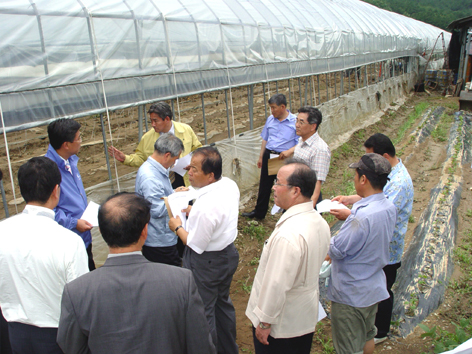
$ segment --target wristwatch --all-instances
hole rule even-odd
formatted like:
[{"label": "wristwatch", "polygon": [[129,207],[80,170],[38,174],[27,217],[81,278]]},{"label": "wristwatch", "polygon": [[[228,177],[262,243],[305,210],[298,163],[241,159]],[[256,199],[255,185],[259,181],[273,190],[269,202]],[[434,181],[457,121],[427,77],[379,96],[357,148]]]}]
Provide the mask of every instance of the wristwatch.
[{"label": "wristwatch", "polygon": [[264,326],[263,322],[260,322],[259,325],[260,328],[263,329],[269,329],[271,328],[271,324],[265,325]]},{"label": "wristwatch", "polygon": [[184,228],[182,227],[184,226],[180,225],[177,227],[176,228],[174,231],[176,234],[177,232],[180,228]]}]

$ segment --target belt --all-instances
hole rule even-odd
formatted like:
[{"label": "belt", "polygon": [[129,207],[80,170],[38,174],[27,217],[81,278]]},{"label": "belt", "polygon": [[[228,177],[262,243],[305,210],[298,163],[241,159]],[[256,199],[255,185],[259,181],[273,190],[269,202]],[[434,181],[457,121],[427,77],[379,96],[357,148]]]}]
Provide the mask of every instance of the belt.
[{"label": "belt", "polygon": [[281,153],[273,150],[271,150],[265,149],[268,151],[272,154],[279,154]]}]

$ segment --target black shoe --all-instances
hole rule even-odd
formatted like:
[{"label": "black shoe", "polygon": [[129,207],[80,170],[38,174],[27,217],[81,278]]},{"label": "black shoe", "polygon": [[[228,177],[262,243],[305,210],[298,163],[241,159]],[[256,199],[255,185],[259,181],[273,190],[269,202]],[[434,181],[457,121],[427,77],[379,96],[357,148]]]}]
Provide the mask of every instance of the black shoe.
[{"label": "black shoe", "polygon": [[263,218],[258,217],[256,212],[254,209],[253,211],[240,214],[244,217],[251,218],[256,218],[260,220],[265,219]]}]

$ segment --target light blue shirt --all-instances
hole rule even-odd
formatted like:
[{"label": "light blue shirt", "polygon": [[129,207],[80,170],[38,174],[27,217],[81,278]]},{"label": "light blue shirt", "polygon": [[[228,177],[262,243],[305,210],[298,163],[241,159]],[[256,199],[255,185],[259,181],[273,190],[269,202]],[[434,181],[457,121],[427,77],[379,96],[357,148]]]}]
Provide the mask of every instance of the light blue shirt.
[{"label": "light blue shirt", "polygon": [[160,198],[166,197],[174,192],[169,179],[169,170],[164,167],[150,156],[139,169],[136,177],[135,188],[135,192],[143,197],[151,203],[151,217],[148,228],[148,235],[144,245],[151,247],[168,247],[177,244],[177,236],[168,228],[169,216],[164,201]]},{"label": "light blue shirt", "polygon": [[390,245],[390,255],[389,264],[395,264],[401,262],[401,260],[404,248],[404,240],[408,225],[409,217],[411,215],[414,196],[414,190],[411,178],[407,170],[400,159],[399,163],[393,167],[389,175],[389,180],[384,188],[384,193],[388,199],[393,202],[397,209],[397,218],[394,233]]},{"label": "light blue shirt", "polygon": [[386,287],[386,279],[382,268],[388,264],[389,256],[389,244],[393,234],[396,218],[396,209],[393,203],[385,197],[384,193],[378,193],[362,199],[353,205],[350,216],[346,219],[337,236],[331,239],[328,255],[332,258],[331,279],[328,289],[327,298],[332,301],[354,307],[368,307],[389,297]]},{"label": "light blue shirt", "polygon": [[266,149],[273,150],[277,152],[281,152],[287,150],[296,145],[297,145],[299,138],[296,134],[295,121],[296,123],[296,116],[289,111],[288,110],[288,116],[284,120],[280,121],[272,115],[268,117],[261,134],[263,140],[267,141]]}]

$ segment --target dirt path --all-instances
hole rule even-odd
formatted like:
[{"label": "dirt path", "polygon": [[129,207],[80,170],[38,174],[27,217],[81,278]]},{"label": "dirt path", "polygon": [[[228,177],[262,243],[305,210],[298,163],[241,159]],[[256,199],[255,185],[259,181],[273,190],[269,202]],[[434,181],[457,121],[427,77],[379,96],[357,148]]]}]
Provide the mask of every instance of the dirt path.
[{"label": "dirt path", "polygon": [[[421,94],[412,97],[401,107],[392,106],[392,110],[386,113],[379,122],[355,133],[350,140],[332,152],[332,161],[328,178],[322,189],[324,198],[353,192],[353,173],[347,167],[350,162],[355,162],[363,153],[363,142],[371,135],[378,132],[388,135],[396,145],[398,155],[402,158],[412,178],[415,191],[413,211],[406,239],[407,247],[422,213],[429,202],[431,189],[438,183],[446,156],[446,148],[454,113],[458,108],[457,99]],[[271,216],[258,224],[241,218],[238,245],[240,252],[240,265],[233,284],[232,296],[238,317],[238,340],[242,353],[253,353],[250,323],[244,315],[250,289],[261,252],[262,243],[270,234],[277,219]],[[471,311],[470,298],[466,300],[455,294],[450,288],[446,293],[445,300],[441,306],[424,321],[430,328],[435,325],[451,330],[451,320],[458,323],[461,318],[469,318]],[[412,353],[429,352],[431,340],[420,339],[421,329],[416,328],[414,332],[406,338],[395,337],[377,346],[374,353]],[[471,166],[463,166],[465,177],[459,213],[459,231],[456,242],[460,244],[463,238],[470,233],[472,218]],[[431,135],[415,147],[416,132],[427,112],[439,106],[445,107],[444,113],[439,116],[440,120]],[[318,326],[312,353],[333,353],[329,320],[326,319]],[[451,281],[459,278],[461,274],[458,265]],[[253,197],[244,210],[251,210],[255,202]],[[414,111],[424,109],[415,120]],[[328,216],[327,220],[332,225],[335,221]],[[401,268],[399,272],[408,272],[408,269]],[[452,307],[457,311],[449,311]]]}]

